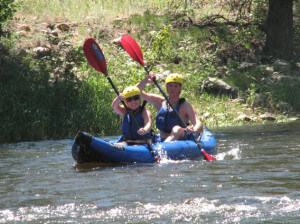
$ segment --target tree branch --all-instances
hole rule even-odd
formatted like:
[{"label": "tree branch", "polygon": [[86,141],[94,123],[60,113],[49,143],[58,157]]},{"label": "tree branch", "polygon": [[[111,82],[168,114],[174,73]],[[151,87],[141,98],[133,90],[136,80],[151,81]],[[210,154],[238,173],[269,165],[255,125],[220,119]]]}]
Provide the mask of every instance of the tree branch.
[{"label": "tree branch", "polygon": [[[221,24],[233,26],[240,26],[244,27],[253,26],[257,26],[263,31],[265,31],[265,27],[262,23],[254,22],[242,22],[232,21],[226,18],[222,15],[218,14],[207,17],[207,19],[202,22],[194,22],[189,16],[188,18],[191,24],[197,27],[202,28],[211,26],[215,26]],[[219,21],[219,20],[223,20],[224,21]]]}]

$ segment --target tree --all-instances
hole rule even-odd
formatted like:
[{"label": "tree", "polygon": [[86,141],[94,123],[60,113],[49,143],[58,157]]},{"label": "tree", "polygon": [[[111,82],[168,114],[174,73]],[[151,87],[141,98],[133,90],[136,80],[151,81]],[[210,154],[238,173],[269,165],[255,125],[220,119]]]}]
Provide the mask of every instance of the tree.
[{"label": "tree", "polygon": [[294,32],[293,27],[293,0],[269,0],[269,8],[267,21],[266,34],[266,41],[264,51],[265,55],[273,56],[277,58],[285,59],[289,60],[293,58],[294,53],[293,36]]}]

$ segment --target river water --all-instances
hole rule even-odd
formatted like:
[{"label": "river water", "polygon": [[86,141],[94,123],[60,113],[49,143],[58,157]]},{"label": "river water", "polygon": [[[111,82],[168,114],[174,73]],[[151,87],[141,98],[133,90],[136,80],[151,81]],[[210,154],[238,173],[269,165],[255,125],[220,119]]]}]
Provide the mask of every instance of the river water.
[{"label": "river water", "polygon": [[71,155],[71,139],[55,141],[25,142],[14,144],[0,144],[0,223],[300,223],[300,123],[293,124],[227,128],[223,130],[213,130],[218,144],[217,161],[209,162],[198,160],[171,161],[166,158],[159,164],[108,165],[93,164],[77,166]]}]

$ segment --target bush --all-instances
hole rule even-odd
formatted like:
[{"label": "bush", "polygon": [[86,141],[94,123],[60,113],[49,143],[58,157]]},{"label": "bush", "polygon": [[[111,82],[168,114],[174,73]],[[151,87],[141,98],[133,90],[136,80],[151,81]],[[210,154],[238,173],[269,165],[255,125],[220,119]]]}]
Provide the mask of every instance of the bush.
[{"label": "bush", "polygon": [[16,5],[14,4],[14,0],[0,0],[0,36],[2,36],[4,32],[3,31],[3,24],[7,21],[13,17],[13,15],[16,11]]}]

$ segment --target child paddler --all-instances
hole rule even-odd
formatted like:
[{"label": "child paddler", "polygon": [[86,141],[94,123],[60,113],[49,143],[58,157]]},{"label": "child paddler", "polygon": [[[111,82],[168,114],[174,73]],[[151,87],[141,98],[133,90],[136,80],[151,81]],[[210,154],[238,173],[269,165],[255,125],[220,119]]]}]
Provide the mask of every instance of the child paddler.
[{"label": "child paddler", "polygon": [[[112,105],[113,109],[116,113],[121,115],[123,119],[122,128],[122,141],[117,144],[127,145],[145,144],[145,139],[151,139],[152,118],[152,114],[150,110],[145,107],[146,101],[142,102],[141,91],[136,86],[132,86],[126,88],[123,93],[118,96],[113,100]],[[128,108],[131,111],[139,125],[140,128],[138,129],[135,123],[131,118],[125,107],[121,103],[121,101],[124,101]]]}]

